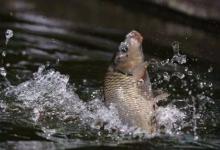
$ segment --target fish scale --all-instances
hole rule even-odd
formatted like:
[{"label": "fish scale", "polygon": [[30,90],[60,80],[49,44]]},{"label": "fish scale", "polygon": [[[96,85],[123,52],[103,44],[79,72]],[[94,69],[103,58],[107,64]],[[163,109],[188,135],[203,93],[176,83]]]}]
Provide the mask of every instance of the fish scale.
[{"label": "fish scale", "polygon": [[127,75],[117,72],[107,72],[104,82],[104,91],[106,103],[109,105],[109,104],[114,103],[119,112],[119,115],[122,121],[130,126],[139,127],[151,133],[155,131],[155,126],[153,121],[154,115],[154,107],[152,102],[153,98],[147,97],[145,93],[144,95],[142,88],[138,87],[138,82],[132,77],[134,76]]}]

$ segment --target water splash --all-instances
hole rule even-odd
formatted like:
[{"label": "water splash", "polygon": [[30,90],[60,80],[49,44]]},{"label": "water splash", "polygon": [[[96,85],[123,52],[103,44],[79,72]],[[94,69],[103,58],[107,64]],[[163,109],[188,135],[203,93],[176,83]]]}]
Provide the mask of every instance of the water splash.
[{"label": "water splash", "polygon": [[[5,90],[5,94],[9,101],[0,101],[0,107],[1,111],[16,110],[24,114],[36,124],[41,126],[47,138],[51,138],[54,134],[65,131],[69,134],[69,130],[74,129],[73,133],[76,132],[79,134],[92,132],[91,136],[94,134],[92,130],[96,131],[97,136],[102,136],[107,130],[111,138],[115,132],[122,133],[124,139],[126,134],[131,137],[141,136],[144,132],[139,129],[129,128],[120,121],[116,108],[112,104],[108,109],[104,104],[102,98],[97,97],[86,102],[80,99],[76,92],[76,87],[69,82],[69,77],[61,74],[61,73],[52,69],[47,70],[45,66],[41,66],[31,79],[16,86],[12,86]],[[212,86],[211,82],[202,80],[202,77],[194,72],[188,67],[184,66],[182,70],[178,70],[174,67],[174,71],[155,72],[156,76],[153,81],[153,86],[157,88],[167,89],[169,93],[172,93],[169,105],[160,106],[157,112],[156,119],[161,133],[172,135],[173,134],[178,134],[186,130],[193,133],[195,138],[199,137],[199,127],[209,116],[206,110],[206,105],[213,102],[209,96]],[[183,56],[183,60],[170,59],[157,63],[165,67],[167,65],[174,66],[183,64],[186,59]],[[174,55],[179,55],[179,46],[176,46]],[[83,80],[84,85],[87,81],[88,80]],[[194,95],[195,100],[191,99]]]},{"label": "water splash", "polygon": [[[121,122],[118,115],[117,109],[112,104],[108,109],[104,104],[102,98],[96,98],[87,102],[82,101],[75,92],[74,84],[69,84],[69,77],[51,69],[47,70],[45,66],[41,66],[36,73],[33,74],[33,78],[16,86],[9,88],[6,92],[7,97],[14,97],[17,104],[12,106],[8,105],[7,106],[9,110],[16,109],[22,112],[26,112],[29,111],[29,118],[36,124],[41,125],[45,135],[49,139],[52,135],[57,133],[60,129],[58,128],[71,125],[81,130],[86,130],[86,132],[90,132],[93,130],[98,130],[97,134],[101,134],[100,131],[107,131],[113,139],[115,131],[120,136],[124,138],[128,136],[132,138],[143,137],[147,138],[150,136],[145,134],[145,132],[140,129],[137,129],[133,127],[128,127]],[[166,126],[163,130],[166,134],[171,134],[178,130],[178,126],[185,116],[185,114],[179,110],[173,105],[168,106],[159,108],[157,112],[158,127]],[[88,130],[88,126],[91,130]]]},{"label": "water splash", "polygon": [[[102,101],[102,99],[98,98],[92,100],[86,103],[81,100],[75,92],[74,84],[72,85],[69,84],[69,77],[61,74],[59,72],[52,70],[46,70],[45,66],[41,66],[36,73],[33,74],[33,79],[31,79],[7,90],[6,95],[9,97],[16,97],[16,101],[20,102],[22,104],[20,109],[27,110],[31,110],[30,117],[35,123],[39,124],[46,124],[46,127],[49,128],[54,127],[53,120],[60,123],[74,123],[80,122],[80,125],[84,126],[88,126],[94,129],[102,129],[110,131],[113,129],[119,129],[123,126],[118,116],[117,111],[113,105],[107,108]],[[53,124],[50,126],[50,122]]]},{"label": "water splash", "polygon": [[[33,74],[33,78],[16,86],[9,88],[6,92],[7,98],[15,98],[13,106],[7,105],[9,110],[16,109],[22,112],[29,112],[28,118],[32,120],[36,124],[40,125],[45,133],[47,138],[51,138],[51,134],[59,132],[59,128],[70,125],[83,130],[87,130],[86,132],[91,132],[87,129],[88,127],[92,130],[99,130],[97,134],[101,131],[108,131],[112,138],[115,132],[124,138],[128,136],[132,137],[150,137],[144,133],[141,129],[137,129],[133,127],[129,127],[123,124],[119,118],[117,110],[114,105],[110,105],[110,107],[106,107],[103,102],[102,98],[96,98],[91,100],[87,102],[82,101],[79,97],[75,92],[75,88],[74,84],[69,84],[69,77],[61,74],[53,69],[47,70],[45,66],[41,66],[36,73]],[[167,112],[167,119],[159,122],[161,126],[166,124],[174,124],[178,120],[176,116],[182,117],[182,114],[172,107],[168,107],[163,109],[159,109],[158,114],[158,118],[164,118],[162,112]],[[168,126],[166,125],[166,133],[170,133],[173,128],[174,127],[170,125]]]}]

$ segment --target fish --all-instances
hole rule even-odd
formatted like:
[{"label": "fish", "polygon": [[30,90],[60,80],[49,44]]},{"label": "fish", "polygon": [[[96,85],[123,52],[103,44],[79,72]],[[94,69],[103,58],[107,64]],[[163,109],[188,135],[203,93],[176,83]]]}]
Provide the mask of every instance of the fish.
[{"label": "fish", "polygon": [[120,44],[112,59],[112,62],[108,68],[104,78],[104,101],[107,106],[109,106],[112,104],[117,108],[119,116],[123,124],[125,124],[131,127],[136,127],[142,129],[148,133],[152,134],[156,132],[157,128],[155,117],[155,112],[157,108],[157,103],[159,99],[164,99],[164,97],[154,97],[149,76],[147,69],[148,65],[148,62],[144,60],[144,56],[142,46],[143,38],[141,34],[137,31],[133,30],[125,36],[125,39]]}]

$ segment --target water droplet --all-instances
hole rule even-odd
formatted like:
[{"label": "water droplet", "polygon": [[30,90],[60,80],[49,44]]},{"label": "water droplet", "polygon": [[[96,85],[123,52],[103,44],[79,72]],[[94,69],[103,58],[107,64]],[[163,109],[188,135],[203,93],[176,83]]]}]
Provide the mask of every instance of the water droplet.
[{"label": "water droplet", "polygon": [[187,73],[190,77],[191,75],[192,77],[193,73],[192,71],[188,71]]},{"label": "water droplet", "polygon": [[190,82],[193,83],[194,81],[194,79],[190,79]]},{"label": "water droplet", "polygon": [[213,72],[213,67],[211,65],[208,70],[209,74],[211,72]]},{"label": "water droplet", "polygon": [[11,37],[12,39],[13,35],[13,30],[9,29],[7,29],[5,33],[5,37],[6,39],[5,44],[7,45]]},{"label": "water droplet", "polygon": [[27,53],[24,49],[21,53],[23,56],[27,54]]},{"label": "water droplet", "polygon": [[6,67],[10,67],[12,65],[10,63],[6,63]]},{"label": "water droplet", "polygon": [[161,75],[159,74],[157,74],[157,78],[158,80],[161,79]]},{"label": "water droplet", "polygon": [[87,83],[87,79],[83,79],[83,81],[82,81],[85,86]]},{"label": "water droplet", "polygon": [[160,62],[161,65],[163,66],[169,63],[170,60],[168,59],[165,60]]},{"label": "water droplet", "polygon": [[163,75],[163,77],[165,81],[169,81],[170,80],[170,76],[169,76],[168,72],[164,72]]},{"label": "water droplet", "polygon": [[198,140],[200,138],[198,136],[194,136],[194,140]]},{"label": "water droplet", "polygon": [[200,80],[200,75],[198,73],[196,76],[197,81],[198,80]]},{"label": "water droplet", "polygon": [[183,86],[187,86],[187,81],[183,80],[182,83]]},{"label": "water droplet", "polygon": [[213,85],[210,81],[208,84],[208,88],[209,86],[211,88]]},{"label": "water droplet", "polygon": [[7,73],[4,67],[0,67],[0,75],[4,77],[8,74]]},{"label": "water droplet", "polygon": [[2,56],[5,57],[6,55],[6,51],[2,51]]},{"label": "water droplet", "polygon": [[189,68],[187,66],[186,68],[185,66],[184,71],[187,72]]},{"label": "water droplet", "polygon": [[174,88],[171,90],[175,92],[177,90]]},{"label": "water droplet", "polygon": [[183,79],[185,76],[186,75],[180,72],[175,72],[171,75],[178,77],[179,79]]},{"label": "water droplet", "polygon": [[191,89],[188,93],[190,96],[192,93]]},{"label": "water droplet", "polygon": [[198,93],[197,98],[201,100],[206,98],[205,97],[205,96],[201,94],[199,94]]},{"label": "water droplet", "polygon": [[199,88],[202,88],[200,89],[204,88],[204,83],[203,82],[199,82]]},{"label": "water droplet", "polygon": [[179,54],[180,46],[179,47],[180,43],[181,42],[175,41],[173,43],[172,41],[172,45],[171,43],[173,50],[174,54]]},{"label": "water droplet", "polygon": [[175,54],[171,60],[172,63],[177,62],[175,63],[181,64],[185,64],[186,62],[186,55],[176,54],[176,56]]},{"label": "water droplet", "polygon": [[56,62],[56,63],[54,64],[59,65],[60,61],[59,57],[58,59],[57,57]]}]

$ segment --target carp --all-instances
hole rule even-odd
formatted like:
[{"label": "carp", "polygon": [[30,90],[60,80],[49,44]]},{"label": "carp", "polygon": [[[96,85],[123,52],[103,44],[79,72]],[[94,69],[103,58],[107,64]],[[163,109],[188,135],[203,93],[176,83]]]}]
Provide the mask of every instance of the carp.
[{"label": "carp", "polygon": [[112,103],[117,108],[119,116],[123,123],[129,126],[137,127],[142,129],[149,133],[155,133],[156,129],[155,115],[155,111],[157,108],[157,101],[164,98],[164,96],[154,97],[153,94],[149,77],[147,70],[148,64],[144,59],[144,56],[142,48],[142,44],[143,38],[139,32],[135,31],[131,31],[131,32],[127,34],[124,41],[120,44],[118,49],[114,55],[111,64],[108,69],[104,79],[104,95],[105,103],[108,107]]}]

